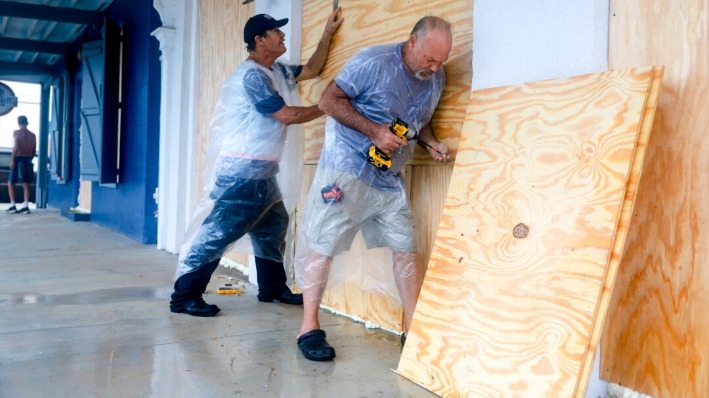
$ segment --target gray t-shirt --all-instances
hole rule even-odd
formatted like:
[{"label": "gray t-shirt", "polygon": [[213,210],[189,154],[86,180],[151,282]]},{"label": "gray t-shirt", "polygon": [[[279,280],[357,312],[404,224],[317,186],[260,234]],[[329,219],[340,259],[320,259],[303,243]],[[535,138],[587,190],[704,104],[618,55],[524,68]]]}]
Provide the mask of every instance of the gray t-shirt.
[{"label": "gray t-shirt", "polygon": [[[399,117],[417,131],[429,123],[440,98],[445,84],[445,73],[441,67],[430,80],[419,80],[409,75],[403,67],[401,52],[403,43],[363,48],[349,60],[334,81],[352,99],[351,103],[359,113],[376,123],[390,123],[394,118]],[[415,141],[409,141],[407,145],[392,152],[392,167],[384,173],[367,162],[369,149],[373,144],[371,140],[363,134],[329,118],[328,125],[334,125],[333,129],[327,129],[327,137],[322,160],[330,167],[353,174],[363,181],[379,190],[392,191],[398,190],[402,183],[399,174],[415,147]]]}]

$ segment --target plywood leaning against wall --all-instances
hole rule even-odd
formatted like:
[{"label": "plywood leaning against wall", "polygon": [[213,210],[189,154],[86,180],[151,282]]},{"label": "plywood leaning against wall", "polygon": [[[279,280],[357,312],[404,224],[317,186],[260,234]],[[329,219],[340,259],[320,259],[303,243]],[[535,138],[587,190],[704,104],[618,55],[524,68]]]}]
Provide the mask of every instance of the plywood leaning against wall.
[{"label": "plywood leaning against wall", "polygon": [[397,372],[443,397],[583,397],[598,336],[604,292],[614,259],[618,256],[616,240],[624,238],[627,219],[632,203],[638,176],[642,166],[644,151],[635,148],[645,142],[650,131],[640,129],[654,112],[661,70],[645,67],[472,92],[450,187],[429,265],[412,324]]},{"label": "plywood leaning against wall", "polygon": [[[201,200],[203,183],[202,169],[205,156],[209,148],[210,138],[208,127],[211,116],[218,100],[222,84],[248,56],[243,39],[243,28],[248,18],[254,15],[254,2],[243,6],[240,1],[224,0],[199,0],[200,19],[200,87],[198,133],[197,179],[196,204]],[[231,253],[225,256],[248,267],[248,256],[236,254]]]},{"label": "plywood leaning against wall", "polygon": [[622,262],[613,292],[603,332],[601,352],[601,377],[656,398],[705,398],[709,389],[709,311],[706,306],[709,301],[709,170],[709,45],[707,34],[708,0],[613,0],[611,4],[609,47],[610,68],[623,68],[635,64],[657,63],[666,65],[665,78],[632,217]]},{"label": "plywood leaning against wall", "polygon": [[[447,78],[447,84],[433,120],[433,128],[438,138],[446,143],[455,151],[458,136],[462,127],[472,81],[472,31],[473,1],[435,0],[395,0],[387,1],[339,0],[344,20],[333,39],[330,55],[320,77],[300,84],[304,106],[318,103],[327,85],[334,79],[348,59],[363,47],[406,41],[414,25],[422,16],[433,15],[443,17],[453,25],[453,45],[449,59],[444,65]],[[318,44],[323,31],[325,20],[332,11],[332,0],[304,1],[303,10],[302,58],[306,59],[312,55]],[[323,143],[325,118],[320,118],[305,125],[306,139],[305,162],[312,164],[318,161]],[[417,148],[412,163],[436,165],[425,150]]]}]

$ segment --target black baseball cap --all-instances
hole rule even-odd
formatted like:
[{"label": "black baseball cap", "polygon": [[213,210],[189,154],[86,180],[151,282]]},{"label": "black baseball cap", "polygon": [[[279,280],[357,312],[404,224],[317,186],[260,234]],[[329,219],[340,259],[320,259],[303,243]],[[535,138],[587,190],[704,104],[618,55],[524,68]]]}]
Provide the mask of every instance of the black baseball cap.
[{"label": "black baseball cap", "polygon": [[26,116],[19,116],[18,119],[18,124],[28,125],[28,120]]},{"label": "black baseball cap", "polygon": [[288,18],[277,20],[267,14],[259,14],[250,18],[246,23],[244,29],[244,40],[246,44],[254,42],[256,36],[261,36],[267,31],[276,28],[280,28],[288,23]]}]

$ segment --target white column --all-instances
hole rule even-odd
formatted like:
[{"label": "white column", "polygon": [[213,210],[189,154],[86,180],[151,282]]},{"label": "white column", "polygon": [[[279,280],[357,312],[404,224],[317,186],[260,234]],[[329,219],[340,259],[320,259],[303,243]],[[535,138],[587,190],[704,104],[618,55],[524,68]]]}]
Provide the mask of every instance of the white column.
[{"label": "white column", "polygon": [[199,147],[199,135],[198,131],[199,113],[200,78],[200,46],[199,23],[199,0],[190,0],[191,8],[188,12],[190,29],[186,30],[186,37],[189,47],[185,47],[188,58],[189,71],[186,75],[187,79],[186,87],[188,95],[187,129],[188,133],[187,140],[186,174],[182,190],[186,196],[184,204],[185,208],[183,216],[184,226],[183,230],[187,228],[192,216],[193,211],[197,206],[196,192],[197,188],[197,162]]},{"label": "white column", "polygon": [[161,59],[161,103],[159,152],[158,213],[158,249],[164,249],[172,253],[177,253],[181,245],[190,211],[191,198],[194,194],[194,178],[188,178],[196,168],[189,162],[195,162],[191,152],[197,135],[196,128],[198,73],[195,69],[194,51],[195,45],[197,0],[154,0],[154,7],[160,15],[164,25],[151,33],[160,41]]}]

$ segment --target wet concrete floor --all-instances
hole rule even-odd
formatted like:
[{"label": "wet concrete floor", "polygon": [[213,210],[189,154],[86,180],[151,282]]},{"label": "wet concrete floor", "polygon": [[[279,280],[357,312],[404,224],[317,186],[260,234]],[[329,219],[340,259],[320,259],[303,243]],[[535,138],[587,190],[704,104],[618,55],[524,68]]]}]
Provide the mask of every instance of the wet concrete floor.
[{"label": "wet concrete floor", "polygon": [[371,331],[347,319],[326,313],[321,314],[322,325],[338,355],[335,361],[320,363],[304,360],[294,341],[302,315],[301,307],[256,301],[256,288],[250,285],[242,296],[221,296],[213,294],[215,286],[232,278],[246,286],[235,271],[218,268],[205,300],[220,306],[222,312],[214,318],[198,318],[169,312],[168,303],[177,256],[156,250],[155,245],[143,245],[91,223],[75,223],[61,217],[57,210],[39,210],[29,215],[0,215],[0,397],[422,397],[434,395],[393,373],[399,359],[400,347],[397,337],[382,331]]}]

